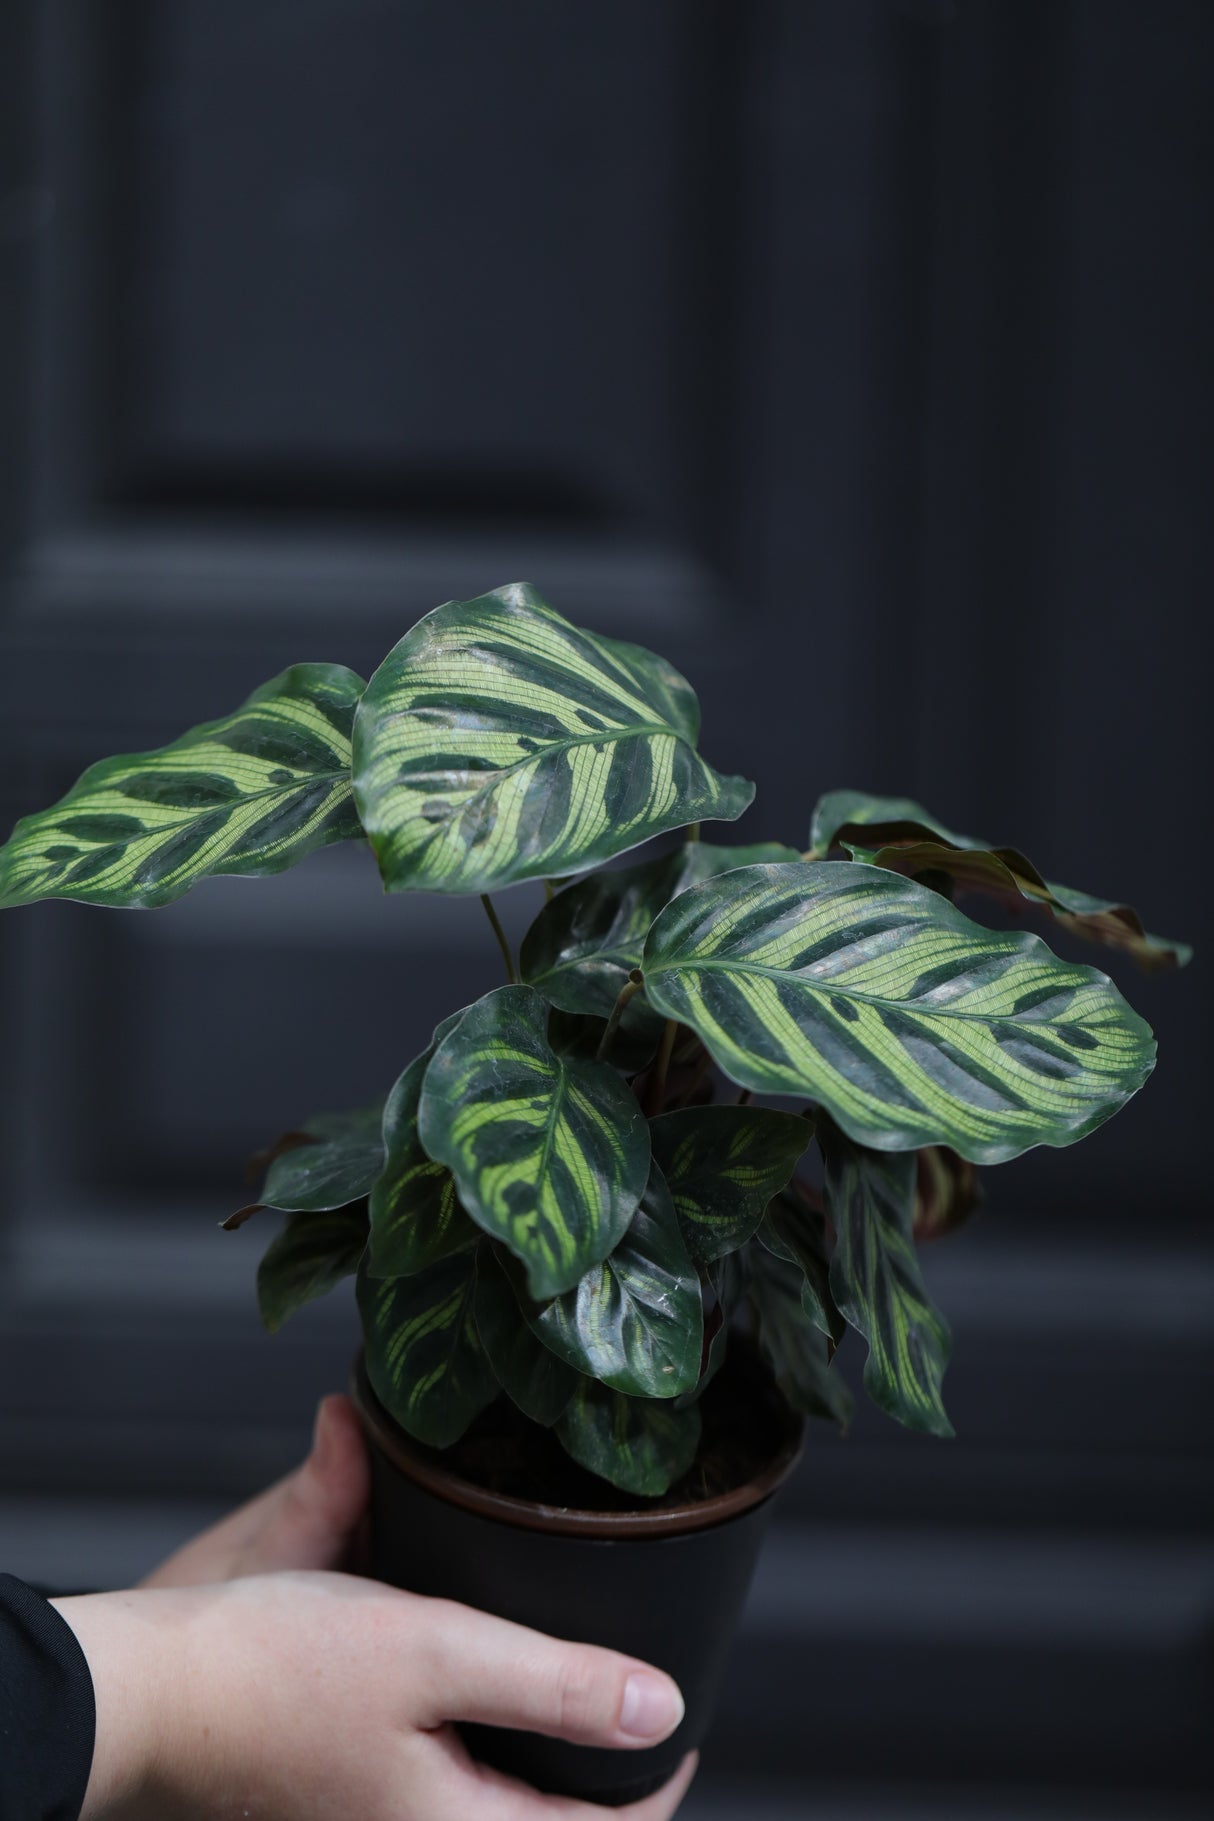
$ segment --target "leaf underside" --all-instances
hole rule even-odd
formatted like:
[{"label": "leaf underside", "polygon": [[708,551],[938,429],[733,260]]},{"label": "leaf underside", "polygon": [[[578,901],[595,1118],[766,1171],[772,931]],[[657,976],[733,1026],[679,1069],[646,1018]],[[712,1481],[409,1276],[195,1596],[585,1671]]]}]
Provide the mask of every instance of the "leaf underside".
[{"label": "leaf underside", "polygon": [[811,851],[820,858],[837,844],[857,859],[903,873],[907,877],[945,876],[958,887],[992,895],[1011,905],[1027,900],[1052,916],[1057,923],[1079,937],[1126,952],[1147,972],[1185,966],[1193,953],[1188,945],[1149,934],[1133,907],[1048,881],[1020,851],[954,833],[936,820],[921,805],[909,799],[877,797],[847,790],[824,795],[815,810],[811,830]]},{"label": "leaf underside", "polygon": [[753,785],[715,773],[695,752],[700,710],[689,684],[664,661],[636,646],[582,632],[553,611],[532,588],[520,582],[466,602],[450,602],[425,616],[386,657],[366,689],[355,721],[353,771],[357,804],[388,889],[484,893],[529,878],[576,872],[604,861],[662,832],[702,819],[736,819],[752,801]]},{"label": "leaf underside", "polygon": [[170,903],[207,875],[265,875],[285,870],[322,845],[363,836],[351,788],[351,733],[355,709],[364,686],[355,673],[336,665],[300,664],[265,684],[231,715],[197,727],[162,749],[104,760],[90,767],[67,795],[52,807],[21,819],[0,855],[0,908],[57,896],[113,907],[150,908]]},{"label": "leaf underside", "polygon": [[570,1289],[615,1246],[631,1220],[649,1175],[649,1131],[634,1096],[609,1065],[555,1053],[547,1037],[548,1006],[530,986],[507,986],[487,995],[465,1012],[457,1028],[439,1044],[424,1076],[418,1128],[427,1153],[452,1171],[463,1206],[482,1229],[501,1242],[525,1265],[531,1295],[542,1300]]},{"label": "leaf underside", "polygon": [[728,1077],[756,1091],[810,1096],[856,1140],[887,1150],[945,1143],[974,1162],[1000,1162],[1038,1144],[1069,1145],[1103,1122],[1143,1084],[1155,1060],[1152,1034],[1103,974],[1058,960],[1040,939],[1024,933],[993,932],[971,922],[937,893],[883,869],[850,862],[800,863],[742,869],[686,891],[661,914],[648,935],[643,961],[647,996],[660,1011],[692,1026]]}]

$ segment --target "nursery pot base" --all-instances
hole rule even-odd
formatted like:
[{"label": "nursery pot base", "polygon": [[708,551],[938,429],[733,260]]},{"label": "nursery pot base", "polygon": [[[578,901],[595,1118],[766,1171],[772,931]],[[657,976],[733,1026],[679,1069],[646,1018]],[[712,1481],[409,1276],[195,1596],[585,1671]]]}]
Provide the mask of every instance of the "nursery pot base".
[{"label": "nursery pot base", "polygon": [[[450,1456],[414,1442],[386,1415],[357,1362],[351,1389],[370,1444],[372,1478],[370,1572],[376,1579],[428,1596],[454,1600],[554,1636],[602,1645],[653,1664],[673,1675],[684,1695],[686,1715],[671,1738],[652,1748],[618,1751],[577,1746],[531,1733],[481,1726],[460,1728],[475,1757],[547,1792],[615,1807],[636,1801],[662,1785],[703,1738],[770,1514],[772,1497],[799,1457],[802,1425],[779,1398],[762,1366],[739,1345],[705,1397],[706,1434],[713,1408],[745,1408],[750,1477],[709,1497],[621,1510],[524,1500],[453,1472]],[[592,1499],[598,1482],[585,1480]]]}]

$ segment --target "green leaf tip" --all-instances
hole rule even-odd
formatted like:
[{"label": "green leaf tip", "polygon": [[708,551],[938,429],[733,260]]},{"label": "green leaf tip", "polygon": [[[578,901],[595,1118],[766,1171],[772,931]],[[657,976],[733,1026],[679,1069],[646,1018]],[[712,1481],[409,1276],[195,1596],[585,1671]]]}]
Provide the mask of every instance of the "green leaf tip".
[{"label": "green leaf tip", "polygon": [[0,852],[0,908],[47,898],[68,898],[116,908],[154,908],[170,903],[208,875],[266,875],[286,870],[322,845],[363,836],[354,805],[350,775],[351,731],[363,681],[342,666],[301,663],[265,684],[231,715],[195,728],[169,745],[150,752],[106,759],[90,767],[60,802],[21,820]]}]

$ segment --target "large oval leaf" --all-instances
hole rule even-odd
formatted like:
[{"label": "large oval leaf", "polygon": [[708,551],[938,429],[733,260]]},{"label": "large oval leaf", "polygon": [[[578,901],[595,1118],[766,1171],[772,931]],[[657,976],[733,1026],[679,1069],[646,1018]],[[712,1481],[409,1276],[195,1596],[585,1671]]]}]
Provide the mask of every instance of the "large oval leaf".
[{"label": "large oval leaf", "polygon": [[892,1156],[849,1143],[840,1133],[823,1135],[826,1201],[837,1237],[830,1269],[831,1290],[838,1308],[870,1345],[863,1383],[877,1404],[908,1427],[947,1437],[954,1433],[941,1401],[941,1383],[951,1350],[949,1327],[928,1296],[916,1256],[912,1234],[916,1186],[916,1158],[908,1154]]},{"label": "large oval leaf", "polygon": [[475,1253],[463,1253],[445,1259],[420,1273],[396,1279],[373,1278],[361,1268],[357,1280],[357,1298],[362,1323],[368,1379],[378,1399],[407,1432],[432,1447],[450,1447],[500,1391],[482,1344],[475,1320],[476,1280]]},{"label": "large oval leaf", "polygon": [[460,1204],[453,1174],[445,1165],[434,1161],[424,1149],[418,1128],[420,1099],[425,1072],[438,1046],[460,1023],[462,1011],[443,1021],[435,1030],[430,1046],[405,1069],[390,1092],[383,1110],[383,1164],[370,1193],[370,1239],[367,1269],[377,1278],[410,1275],[477,1244],[481,1233]]},{"label": "large oval leaf", "polygon": [[22,819],[0,853],[0,908],[58,896],[114,907],[155,907],[171,902],[208,874],[271,874],[288,868],[320,846],[363,835],[351,795],[350,735],[363,681],[343,666],[301,663],[264,685],[231,715],[195,728],[168,746],[151,752],[112,758],[91,766],[67,795],[52,807]]},{"label": "large oval leaf", "polygon": [[555,1052],[547,1036],[548,1005],[528,986],[508,986],[486,995],[464,1014],[457,1028],[440,1043],[425,1073],[419,1112],[420,1137],[431,1158],[452,1170],[463,1205],[482,1229],[503,1242],[525,1266],[531,1295],[543,1300],[569,1289],[614,1247],[632,1218],[649,1174],[650,1147],[647,1125],[632,1093],[609,1065]]},{"label": "large oval leaf", "polygon": [[703,1344],[702,1294],[698,1275],[682,1239],[674,1207],[660,1171],[655,1167],[629,1228],[610,1256],[586,1273],[574,1289],[528,1314],[534,1331],[552,1351],[577,1370],[627,1395],[671,1398],[691,1389],[699,1377]]},{"label": "large oval leaf", "polygon": [[1020,851],[950,831],[914,801],[840,790],[823,796],[815,809],[811,830],[811,852],[823,858],[836,843],[857,859],[898,871],[909,877],[944,878],[961,888],[981,892],[1009,902],[1027,900],[1049,913],[1058,924],[1078,936],[1128,953],[1146,972],[1185,966],[1193,954],[1189,945],[1149,934],[1132,906],[1048,882]]},{"label": "large oval leaf", "polygon": [[729,1077],[754,1090],[811,1096],[855,1139],[886,1150],[946,1143],[973,1162],[997,1162],[1039,1144],[1071,1144],[1108,1118],[1143,1084],[1155,1060],[1151,1032],[1102,973],[1062,962],[1034,935],[989,931],[966,918],[938,894],[882,869],[854,863],[826,862],[745,868],[686,891],[663,912],[650,932],[642,962],[648,998],[659,1010],[692,1026]]},{"label": "large oval leaf", "polygon": [[287,1318],[307,1303],[328,1293],[341,1279],[355,1272],[366,1247],[368,1226],[365,1207],[361,1202],[334,1210],[290,1213],[282,1231],[271,1243],[261,1261],[257,1276],[258,1312],[270,1333],[276,1332]]},{"label": "large oval leaf", "polygon": [[628,1397],[583,1377],[554,1431],[570,1456],[583,1467],[621,1489],[643,1497],[659,1497],[692,1466],[701,1437],[701,1415],[695,1403],[678,1409],[670,1402]]},{"label": "large oval leaf", "polygon": [[812,1123],[798,1116],[753,1106],[711,1106],[676,1110],[649,1121],[653,1156],[670,1190],[687,1250],[696,1264],[707,1264],[741,1246],[754,1234],[770,1200],[787,1185],[813,1134]]},{"label": "large oval leaf", "polygon": [[516,1406],[532,1421],[550,1428],[567,1406],[578,1384],[578,1373],[540,1342],[526,1321],[505,1264],[495,1253],[492,1243],[482,1236],[478,1255],[475,1311],[478,1333],[497,1380]]},{"label": "large oval leaf", "polygon": [[367,687],[355,724],[353,769],[357,802],[387,888],[484,893],[521,880],[578,871],[635,846],[651,836],[701,819],[736,819],[752,801],[753,785],[715,773],[695,752],[700,710],[690,686],[665,661],[637,647],[580,631],[554,612],[528,584],[515,584],[469,601],[448,603],[425,616],[389,654]]},{"label": "large oval leaf", "polygon": [[[520,953],[521,977],[538,988],[551,1003],[567,1011],[609,1016],[632,971],[639,967],[645,938],[655,918],[681,890],[731,869],[757,863],[796,860],[795,851],[774,842],[732,847],[690,841],[676,852],[634,866],[601,873],[566,887],[544,906],[524,938]],[[660,1030],[662,1021],[636,1000],[624,1014],[623,1032],[642,1019]]]}]

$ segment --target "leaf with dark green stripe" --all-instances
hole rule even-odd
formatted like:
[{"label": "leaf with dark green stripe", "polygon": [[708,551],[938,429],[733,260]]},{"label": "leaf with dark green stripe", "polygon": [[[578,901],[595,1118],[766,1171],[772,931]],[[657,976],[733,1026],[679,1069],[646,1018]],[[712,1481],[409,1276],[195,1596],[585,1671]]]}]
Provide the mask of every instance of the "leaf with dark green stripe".
[{"label": "leaf with dark green stripe", "polygon": [[694,1263],[705,1264],[743,1245],[754,1233],[770,1200],[788,1183],[813,1134],[812,1122],[794,1115],[755,1106],[712,1106],[681,1109],[657,1116],[649,1121],[653,1153],[670,1190],[683,1236]]},{"label": "leaf with dark green stripe", "polygon": [[830,1252],[824,1211],[812,1205],[806,1197],[788,1191],[777,1196],[766,1210],[758,1234],[761,1244],[770,1252],[797,1266],[802,1274],[801,1299],[807,1314],[835,1346],[839,1343],[845,1330],[844,1320],[834,1301],[829,1282]]},{"label": "leaf with dark green stripe", "polygon": [[288,1211],[331,1211],[367,1197],[384,1164],[382,1125],[384,1105],[382,1098],[361,1109],[314,1115],[298,1132],[293,1134],[268,1167],[257,1205]]},{"label": "leaf with dark green stripe", "polygon": [[350,773],[352,723],[364,683],[352,672],[338,665],[300,664],[262,686],[233,714],[195,728],[169,745],[151,752],[112,758],[91,766],[67,795],[52,807],[21,819],[0,852],[0,907],[57,896],[115,907],[155,907],[171,902],[208,874],[272,874],[290,867],[321,846],[363,835],[354,804]]},{"label": "leaf with dark green stripe", "polygon": [[691,1468],[702,1433],[698,1405],[677,1409],[668,1402],[626,1396],[584,1377],[554,1431],[570,1456],[589,1471],[630,1493],[643,1497],[660,1497]]},{"label": "leaf with dark green stripe", "polygon": [[425,1073],[419,1112],[419,1134],[430,1157],[452,1170],[463,1206],[482,1229],[501,1241],[525,1265],[531,1294],[541,1300],[565,1292],[610,1252],[629,1225],[649,1175],[649,1131],[634,1096],[609,1064],[556,1054],[547,1036],[548,1006],[530,986],[507,986],[489,994],[465,1012],[457,1028],[440,1043]]},{"label": "leaf with dark green stripe", "polygon": [[699,1378],[703,1337],[702,1296],[698,1274],[685,1247],[671,1198],[659,1169],[653,1169],[644,1195],[628,1229],[609,1257],[586,1273],[575,1288],[528,1314],[534,1331],[552,1351],[575,1368],[628,1395],[670,1398],[689,1390]]},{"label": "leaf with dark green stripe", "polygon": [[437,1448],[449,1447],[460,1438],[474,1418],[500,1393],[498,1383],[479,1337],[475,1318],[476,1284],[475,1253],[467,1252],[446,1258],[423,1272],[394,1279],[373,1278],[363,1269],[358,1273],[357,1296],[363,1331],[367,1377],[379,1401],[403,1428],[421,1442]]},{"label": "leaf with dark green stripe", "polygon": [[647,996],[656,1009],[694,1028],[726,1075],[751,1090],[808,1096],[823,1105],[853,1138],[886,1150],[946,1143],[973,1162],[1000,1162],[1038,1144],[1068,1145],[1103,1123],[1143,1084],[1155,1060],[1151,1032],[1102,973],[1060,961],[1038,937],[991,931],[971,922],[937,893],[881,868],[841,861],[744,868],[683,892],[655,921],[642,960]]},{"label": "leaf with dark green stripe", "polygon": [[372,677],[355,719],[353,772],[357,802],[387,888],[482,893],[525,879],[583,870],[671,829],[704,819],[736,819],[752,801],[753,785],[715,773],[695,752],[700,710],[689,684],[663,660],[637,647],[580,631],[552,610],[528,584],[513,584],[467,602],[449,602],[424,617],[400,642]]},{"label": "leaf with dark green stripe", "polygon": [[481,1237],[477,1263],[476,1318],[478,1333],[497,1379],[512,1401],[530,1420],[551,1428],[568,1404],[578,1384],[578,1373],[541,1343],[527,1323],[504,1263],[496,1256],[491,1242]]},{"label": "leaf with dark green stripe", "polygon": [[758,1343],[778,1385],[790,1405],[803,1415],[820,1417],[846,1428],[853,1409],[853,1399],[844,1380],[830,1362],[829,1342],[805,1307],[803,1296],[804,1276],[799,1266],[757,1245],[750,1252],[749,1295],[755,1311]]},{"label": "leaf with dark green stripe", "polygon": [[328,1293],[341,1279],[355,1272],[365,1249],[368,1229],[365,1205],[360,1201],[351,1206],[331,1210],[290,1213],[281,1232],[271,1243],[261,1261],[256,1278],[260,1316],[269,1331],[274,1332],[303,1305]]},{"label": "leaf with dark green stripe", "polygon": [[439,1044],[459,1025],[462,1011],[439,1024],[426,1051],[407,1067],[390,1092],[383,1112],[383,1138],[386,1155],[370,1196],[370,1241],[367,1270],[375,1277],[407,1276],[477,1244],[481,1232],[460,1204],[453,1174],[445,1165],[434,1161],[423,1147],[417,1123],[425,1072]]},{"label": "leaf with dark green stripe", "polygon": [[1193,954],[1189,945],[1149,934],[1133,907],[1047,881],[1020,851],[952,832],[913,800],[839,790],[822,797],[814,813],[811,834],[812,853],[823,857],[836,844],[855,858],[927,881],[946,880],[957,887],[990,895],[1014,906],[1028,899],[1074,935],[1127,952],[1146,972],[1185,966]]},{"label": "leaf with dark green stripe", "polygon": [[[524,938],[519,957],[522,976],[554,1004],[568,1011],[609,1016],[632,971],[639,967],[646,934],[656,917],[681,890],[734,868],[765,862],[796,860],[796,852],[777,843],[732,847],[692,841],[674,853],[625,868],[599,873],[565,888],[543,907]],[[641,1000],[634,1000],[625,1011],[621,1028],[623,1035],[638,1027],[660,1031],[662,1022]]]},{"label": "leaf with dark green stripe", "polygon": [[850,1143],[841,1133],[823,1134],[826,1204],[837,1238],[829,1276],[835,1301],[848,1322],[866,1338],[869,1348],[863,1384],[878,1406],[910,1428],[946,1437],[954,1433],[941,1401],[941,1384],[952,1346],[948,1325],[927,1294],[912,1240],[917,1161],[912,1154],[889,1155]]}]

